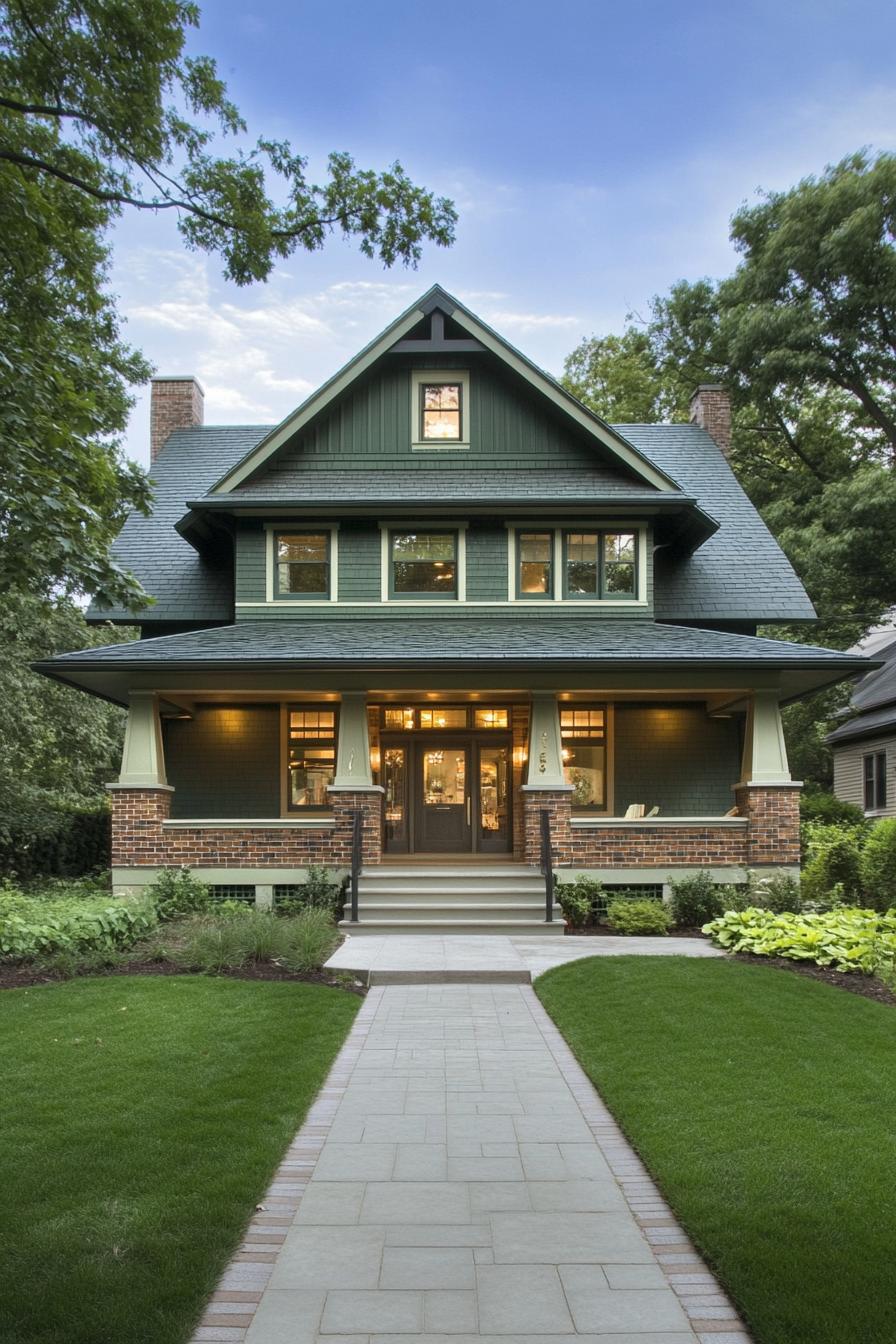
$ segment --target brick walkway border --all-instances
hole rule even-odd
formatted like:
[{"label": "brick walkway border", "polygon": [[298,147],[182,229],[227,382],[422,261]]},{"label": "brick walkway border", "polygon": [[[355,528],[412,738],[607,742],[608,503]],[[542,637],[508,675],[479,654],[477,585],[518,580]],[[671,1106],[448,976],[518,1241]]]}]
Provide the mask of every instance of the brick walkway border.
[{"label": "brick walkway border", "polygon": [[[531,988],[519,988],[553,1058],[669,1284],[676,1295],[700,1344],[752,1344],[745,1325],[686,1235],[648,1173]],[[241,1244],[224,1273],[192,1338],[192,1344],[240,1344],[244,1341],[289,1228],[294,1218],[382,999],[389,990],[385,987],[371,989],[337,1058],[300,1131],[288,1149],[261,1204],[252,1219]]]}]

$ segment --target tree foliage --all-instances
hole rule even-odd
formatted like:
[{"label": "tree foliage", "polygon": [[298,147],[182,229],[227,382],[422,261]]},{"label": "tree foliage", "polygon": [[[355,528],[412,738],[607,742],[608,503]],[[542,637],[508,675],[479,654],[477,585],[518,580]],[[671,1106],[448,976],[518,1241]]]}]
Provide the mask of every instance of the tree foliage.
[{"label": "tree foliage", "polygon": [[[137,609],[145,600],[136,582],[109,560],[108,548],[128,510],[147,508],[148,484],[141,470],[121,456],[121,438],[132,402],[129,388],[149,377],[149,366],[123,341],[114,301],[108,291],[108,225],[124,210],[174,213],[186,246],[220,255],[226,277],[240,285],[264,279],[280,257],[321,248],[334,232],[355,240],[364,254],[387,264],[416,264],[424,242],[451,244],[456,216],[451,202],[413,184],[397,162],[383,172],[358,168],[346,153],[332,154],[322,184],[311,181],[305,159],[286,143],[262,138],[247,148],[246,128],[210,58],[185,56],[186,31],[198,23],[198,8],[181,0],[144,0],[138,5],[109,0],[0,0],[0,589],[52,594],[84,592]],[[218,136],[230,137],[232,149],[216,153]]]},{"label": "tree foliage", "polygon": [[[639,408],[638,420],[685,419],[691,392],[700,381],[722,381],[731,391],[734,411],[731,465],[800,573],[821,616],[827,641],[848,644],[878,619],[896,596],[896,475],[892,470],[896,439],[896,265],[893,216],[896,209],[896,156],[856,154],[786,192],[768,194],[733,215],[732,236],[741,258],[731,278],[680,282],[652,301],[647,322],[630,319],[623,335],[585,339],[565,361],[564,384],[601,414],[614,419],[619,408]],[[790,637],[818,638],[804,629]]]},{"label": "tree foliage", "polygon": [[135,631],[122,628],[88,626],[79,608],[66,599],[51,604],[26,594],[9,594],[0,605],[0,705],[0,808],[7,815],[23,805],[55,800],[72,802],[95,801],[103,796],[103,785],[119,773],[125,714],[124,710],[39,675],[29,669],[32,661],[80,648],[119,642],[134,637]]}]

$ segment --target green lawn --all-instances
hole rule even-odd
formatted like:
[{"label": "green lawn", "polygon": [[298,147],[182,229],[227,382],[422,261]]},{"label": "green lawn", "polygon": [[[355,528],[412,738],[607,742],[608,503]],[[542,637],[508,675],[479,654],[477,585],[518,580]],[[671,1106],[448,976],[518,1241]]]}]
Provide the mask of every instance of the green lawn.
[{"label": "green lawn", "polygon": [[361,1002],[356,996],[324,986],[188,977],[108,977],[0,993],[0,1293],[0,1340],[5,1344],[169,1344],[186,1340],[284,1150],[329,1069]]},{"label": "green lawn", "polygon": [[892,1344],[896,1339],[896,1010],[794,974],[730,961],[615,957],[581,961],[548,972],[535,985],[539,996],[657,1180],[687,1230],[733,1296],[760,1344]]}]

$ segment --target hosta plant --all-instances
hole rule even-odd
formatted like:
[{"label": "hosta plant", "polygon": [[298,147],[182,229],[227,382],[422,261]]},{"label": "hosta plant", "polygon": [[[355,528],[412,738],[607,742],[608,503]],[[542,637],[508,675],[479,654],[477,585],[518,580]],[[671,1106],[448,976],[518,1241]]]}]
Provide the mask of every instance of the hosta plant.
[{"label": "hosta plant", "polygon": [[809,914],[779,913],[751,907],[745,910],[729,912],[705,925],[702,930],[718,945],[729,951],[809,961],[841,971],[861,971],[871,975],[883,959],[896,957],[896,909],[884,913],[852,907],[841,907],[825,913]]}]

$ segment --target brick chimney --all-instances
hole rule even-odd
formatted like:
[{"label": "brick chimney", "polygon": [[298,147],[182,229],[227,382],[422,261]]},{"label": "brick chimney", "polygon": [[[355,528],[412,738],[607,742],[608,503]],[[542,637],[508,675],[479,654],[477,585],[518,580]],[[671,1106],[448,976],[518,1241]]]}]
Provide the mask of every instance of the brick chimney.
[{"label": "brick chimney", "polygon": [[198,381],[192,376],[153,377],[151,385],[151,461],[155,461],[171,433],[176,430],[202,427],[204,418],[204,392]]},{"label": "brick chimney", "polygon": [[696,424],[705,430],[715,441],[727,459],[731,455],[731,428],[732,418],[730,394],[721,384],[705,383],[699,385],[692,396],[690,404],[690,422]]}]

